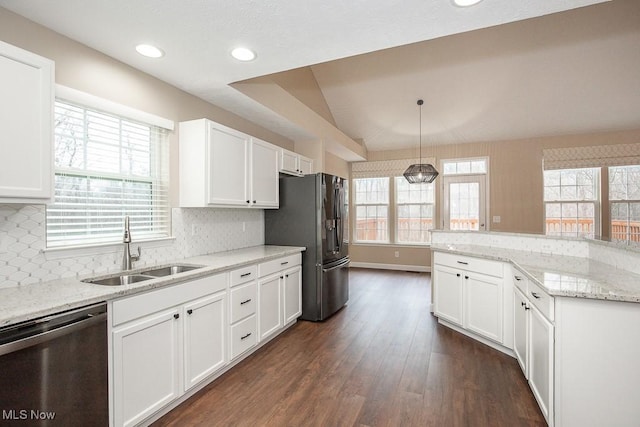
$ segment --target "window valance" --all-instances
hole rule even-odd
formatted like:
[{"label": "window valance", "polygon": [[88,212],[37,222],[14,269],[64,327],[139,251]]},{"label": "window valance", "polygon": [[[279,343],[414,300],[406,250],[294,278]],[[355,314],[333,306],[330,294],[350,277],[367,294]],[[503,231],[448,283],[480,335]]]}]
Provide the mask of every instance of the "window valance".
[{"label": "window valance", "polygon": [[411,164],[422,163],[427,163],[434,164],[436,159],[430,158],[422,158],[422,162],[417,158],[412,159],[386,160],[379,161],[355,162],[351,164],[351,177],[355,179],[360,178],[374,178],[396,176],[401,176],[404,172]]},{"label": "window valance", "polygon": [[634,144],[621,144],[596,146],[543,149],[543,164],[545,170],[618,166],[640,164],[640,143]]}]

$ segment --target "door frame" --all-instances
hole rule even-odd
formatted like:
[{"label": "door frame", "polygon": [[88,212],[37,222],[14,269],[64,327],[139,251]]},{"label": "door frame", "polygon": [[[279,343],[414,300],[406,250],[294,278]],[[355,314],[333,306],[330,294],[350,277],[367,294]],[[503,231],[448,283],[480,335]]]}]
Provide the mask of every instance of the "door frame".
[{"label": "door frame", "polygon": [[438,199],[440,206],[439,212],[441,227],[445,230],[449,230],[449,224],[444,220],[448,213],[449,202],[445,197],[445,181],[451,182],[452,180],[462,182],[468,182],[469,178],[478,178],[482,193],[482,188],[484,188],[484,228],[480,227],[479,231],[490,231],[491,218],[490,215],[490,181],[489,176],[490,166],[489,157],[472,157],[468,158],[440,159],[440,170],[444,172],[444,163],[466,160],[485,160],[486,164],[486,174],[477,173],[441,175],[440,184],[438,187],[439,192]]}]

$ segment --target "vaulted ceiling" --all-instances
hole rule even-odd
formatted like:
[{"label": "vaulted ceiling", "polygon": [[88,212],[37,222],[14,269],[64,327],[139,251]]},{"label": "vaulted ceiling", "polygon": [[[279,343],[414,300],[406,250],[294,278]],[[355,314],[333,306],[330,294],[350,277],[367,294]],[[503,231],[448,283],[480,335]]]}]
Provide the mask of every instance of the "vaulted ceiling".
[{"label": "vaulted ceiling", "polygon": [[[289,70],[309,67],[324,104],[309,107],[337,129],[329,138],[362,140],[368,150],[385,150],[415,146],[418,133],[417,98],[423,98],[423,139],[439,144],[502,140],[562,134],[640,128],[640,2],[636,0],[535,0],[486,0],[471,8],[454,7],[451,0],[266,1],[234,0],[207,2],[196,0],[0,0],[0,5],[293,140],[314,139],[321,132],[231,87],[231,83]],[[140,57],[133,49],[139,42],[153,42],[167,53],[160,61]],[[259,56],[251,63],[238,63],[229,56],[229,50],[240,44],[253,48]]]}]

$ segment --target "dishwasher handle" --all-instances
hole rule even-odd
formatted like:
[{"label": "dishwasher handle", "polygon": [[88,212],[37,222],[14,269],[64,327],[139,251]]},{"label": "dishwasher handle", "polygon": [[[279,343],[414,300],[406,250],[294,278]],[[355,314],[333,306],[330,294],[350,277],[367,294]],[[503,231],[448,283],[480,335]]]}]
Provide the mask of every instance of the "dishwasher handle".
[{"label": "dishwasher handle", "polygon": [[[0,336],[4,333],[10,332],[17,337],[13,340],[7,340],[3,339],[4,343],[0,344],[0,356],[6,354],[14,352],[49,341],[68,334],[78,331],[95,324],[107,321],[106,304],[101,304],[88,308],[84,308],[68,313],[63,313],[31,321],[25,324],[7,328],[0,332]],[[22,334],[16,334],[21,329],[29,331]]]}]

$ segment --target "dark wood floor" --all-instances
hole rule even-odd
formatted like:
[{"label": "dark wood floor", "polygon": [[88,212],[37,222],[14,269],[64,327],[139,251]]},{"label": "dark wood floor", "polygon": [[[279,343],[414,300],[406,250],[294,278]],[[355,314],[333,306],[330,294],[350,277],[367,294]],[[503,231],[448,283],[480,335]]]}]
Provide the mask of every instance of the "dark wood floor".
[{"label": "dark wood floor", "polygon": [[430,294],[429,274],[359,269],[352,268],[350,275],[350,300],[346,307],[322,324],[301,321],[153,425],[160,426],[460,426],[546,426],[542,416],[515,359],[501,353],[438,324],[429,312]]}]

